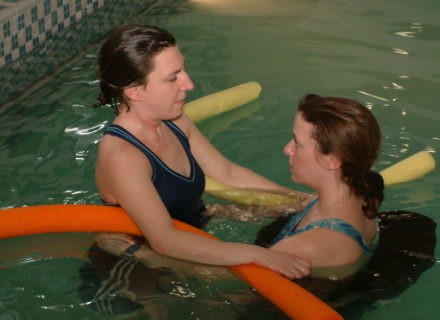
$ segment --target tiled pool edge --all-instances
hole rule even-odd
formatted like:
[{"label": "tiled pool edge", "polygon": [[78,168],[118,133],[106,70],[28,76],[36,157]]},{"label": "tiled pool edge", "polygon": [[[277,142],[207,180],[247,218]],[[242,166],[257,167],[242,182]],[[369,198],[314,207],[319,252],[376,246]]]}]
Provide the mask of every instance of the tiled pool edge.
[{"label": "tiled pool edge", "polygon": [[[139,0],[135,1],[123,0],[118,1],[100,0],[18,0],[16,9],[10,8],[0,10],[0,19],[7,19],[15,21],[13,26],[9,24],[9,32],[6,33],[12,42],[13,32],[18,31],[21,35],[15,37],[16,41],[24,36],[24,42],[32,44],[14,45],[15,57],[9,56],[7,64],[0,65],[0,81],[2,85],[0,91],[0,106],[18,97],[24,90],[43,77],[52,73],[64,63],[70,60],[80,52],[95,44],[97,40],[101,40],[106,31],[113,27],[127,22],[126,16],[136,16],[140,11],[148,10],[153,14],[166,16],[180,3],[185,2],[181,0]],[[36,17],[32,18],[32,13],[40,10],[35,7],[42,4],[42,14],[46,3],[47,14],[48,19],[40,20]],[[5,50],[5,30],[3,20],[0,25],[0,42]],[[37,27],[38,33],[32,33],[26,42],[26,30],[31,30]],[[50,21],[43,29],[38,29],[38,21],[46,21]],[[29,20],[35,24],[21,23]],[[3,60],[6,61],[5,55],[3,51]],[[20,10],[28,11],[27,15]]]},{"label": "tiled pool edge", "polygon": [[106,0],[21,0],[0,11],[0,24],[1,28],[0,41],[0,67],[16,60],[32,50],[51,37],[76,22],[89,15],[96,10],[112,1]]}]

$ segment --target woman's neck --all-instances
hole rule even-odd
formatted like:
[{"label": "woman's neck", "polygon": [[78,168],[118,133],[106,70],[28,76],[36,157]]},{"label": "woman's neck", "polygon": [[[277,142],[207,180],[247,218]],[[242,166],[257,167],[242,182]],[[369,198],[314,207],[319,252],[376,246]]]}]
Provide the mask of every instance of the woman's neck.
[{"label": "woman's neck", "polygon": [[322,183],[317,189],[317,196],[319,200],[316,206],[317,207],[317,211],[320,217],[333,216],[335,213],[347,211],[342,209],[353,206],[353,205],[358,206],[359,200],[352,192],[348,185],[340,180],[332,180],[326,183]]},{"label": "woman's neck", "polygon": [[136,112],[136,110],[132,110],[128,111],[124,110],[115,118],[113,123],[121,126],[125,128],[134,134],[140,134],[144,132],[155,135],[160,136],[161,130],[164,124],[162,120],[155,120],[145,116]]}]

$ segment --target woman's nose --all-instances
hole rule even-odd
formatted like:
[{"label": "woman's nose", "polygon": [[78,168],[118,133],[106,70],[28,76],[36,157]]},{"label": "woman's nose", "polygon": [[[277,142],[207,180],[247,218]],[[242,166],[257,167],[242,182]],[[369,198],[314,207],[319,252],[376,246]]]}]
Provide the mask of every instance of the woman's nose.
[{"label": "woman's nose", "polygon": [[293,154],[293,150],[292,145],[293,141],[292,140],[288,142],[284,147],[283,151],[285,155],[289,157]]},{"label": "woman's nose", "polygon": [[194,85],[191,79],[187,73],[185,72],[183,72],[183,82],[182,87],[183,87],[185,91],[190,91],[194,89]]},{"label": "woman's nose", "polygon": [[294,152],[294,141],[292,140],[288,142],[285,146],[283,150],[283,152],[285,155],[290,157],[293,156]]}]

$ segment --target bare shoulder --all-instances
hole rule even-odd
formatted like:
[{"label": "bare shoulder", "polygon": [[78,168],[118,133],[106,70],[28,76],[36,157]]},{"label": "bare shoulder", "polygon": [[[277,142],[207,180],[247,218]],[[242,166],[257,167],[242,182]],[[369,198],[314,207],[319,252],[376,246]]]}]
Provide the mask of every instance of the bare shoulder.
[{"label": "bare shoulder", "polygon": [[110,162],[120,162],[125,163],[133,161],[136,161],[136,159],[145,159],[145,157],[140,150],[135,147],[126,141],[120,138],[109,135],[105,135],[102,139],[99,144],[98,151],[98,165],[101,161]]},{"label": "bare shoulder", "polygon": [[152,171],[150,163],[142,152],[130,144],[116,137],[105,135],[101,141],[99,146],[95,172],[96,183],[102,198],[111,203],[116,202],[115,198],[116,188],[120,185],[125,185],[129,180],[132,185],[138,178],[142,178],[142,181],[149,181],[152,174]]},{"label": "bare shoulder", "polygon": [[290,237],[280,241],[271,248],[275,250],[289,252],[297,255],[311,262],[314,267],[341,265],[351,263],[357,260],[362,253],[358,245],[351,239],[345,235],[333,230],[325,229],[314,229]]}]

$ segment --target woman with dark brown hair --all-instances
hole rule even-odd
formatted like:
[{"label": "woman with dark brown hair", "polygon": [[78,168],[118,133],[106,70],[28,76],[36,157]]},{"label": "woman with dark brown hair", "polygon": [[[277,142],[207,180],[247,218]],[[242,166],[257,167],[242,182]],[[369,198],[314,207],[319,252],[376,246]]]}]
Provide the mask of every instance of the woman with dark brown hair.
[{"label": "woman with dark brown hair", "polygon": [[284,192],[291,191],[254,172],[227,159],[207,140],[182,111],[187,93],[195,87],[185,69],[185,60],[172,34],[158,27],[145,25],[126,25],[112,31],[102,45],[99,56],[99,76],[100,90],[98,106],[110,106],[114,108],[116,115],[99,144],[96,168],[96,182],[101,198],[106,204],[121,206],[134,221],[154,251],[169,257],[212,265],[224,266],[251,263],[268,268],[289,278],[300,278],[310,273],[310,264],[292,254],[270,250],[250,244],[217,241],[173,228],[172,218],[185,222],[199,228],[204,227],[210,218],[202,200],[205,184],[205,175],[229,186],[241,188],[256,188]]}]

